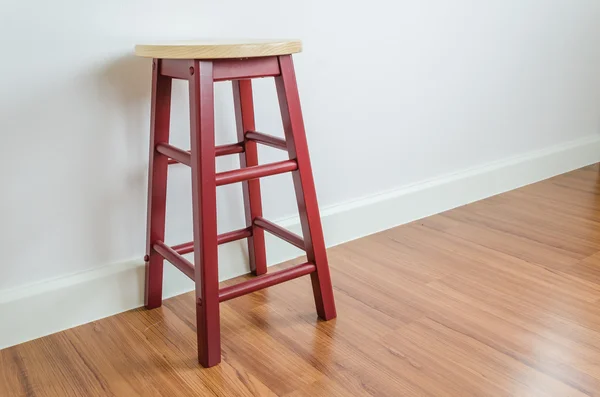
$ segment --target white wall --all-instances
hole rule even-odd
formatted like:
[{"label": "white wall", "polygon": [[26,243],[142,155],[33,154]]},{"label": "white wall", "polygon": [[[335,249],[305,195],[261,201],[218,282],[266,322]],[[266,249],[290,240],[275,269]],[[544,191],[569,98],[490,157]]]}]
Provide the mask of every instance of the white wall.
[{"label": "white wall", "polygon": [[[301,1],[109,0],[97,2],[68,0],[39,1],[8,0],[0,13],[1,55],[0,72],[0,225],[0,291],[142,257],[144,248],[145,207],[150,75],[150,61],[132,57],[135,42],[170,39],[213,37],[290,37],[303,39],[306,51],[295,58],[319,198],[323,208],[389,191],[444,175],[596,135],[600,126],[600,7],[598,0],[530,0],[324,1]],[[168,242],[186,242],[191,238],[189,170],[175,165],[169,179]],[[288,175],[263,180],[265,216],[277,220],[295,215],[292,187]],[[282,135],[273,81],[265,79],[256,83],[257,127],[262,131]],[[229,84],[219,83],[216,91],[217,143],[234,142],[233,108]],[[243,225],[239,185],[219,189],[219,227],[223,232]],[[186,86],[176,84],[171,141],[185,147],[189,136]],[[243,244],[234,244],[223,250],[222,277],[242,273]],[[265,162],[283,158],[268,147],[260,155]],[[237,166],[237,157],[220,160],[220,170]]]}]

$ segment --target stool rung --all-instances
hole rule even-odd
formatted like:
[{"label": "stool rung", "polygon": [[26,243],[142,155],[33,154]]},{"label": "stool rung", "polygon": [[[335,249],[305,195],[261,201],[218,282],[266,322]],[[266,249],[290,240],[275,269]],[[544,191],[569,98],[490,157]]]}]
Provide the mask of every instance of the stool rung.
[{"label": "stool rung", "polygon": [[[251,227],[237,230],[218,235],[217,242],[219,245],[238,240],[252,236],[252,231]],[[185,243],[174,246],[172,248],[177,254],[183,255],[194,251],[194,241],[191,242]]]},{"label": "stool rung", "polygon": [[195,280],[194,272],[194,268],[193,264],[188,261],[184,258],[172,248],[168,246],[161,241],[157,241],[157,242],[153,244],[153,249],[160,255],[172,264],[181,271],[192,280]]},{"label": "stool rung", "polygon": [[[238,143],[216,146],[215,153],[216,157],[227,155],[235,154],[244,152],[244,148],[243,143],[239,142]],[[171,158],[169,160],[169,164],[176,164],[180,162],[176,160]],[[191,153],[190,151],[186,151],[186,153]]]},{"label": "stool rung", "polygon": [[244,147],[242,141],[237,143],[224,145],[216,146],[215,150],[215,154],[217,157],[225,155],[235,154],[244,152]]},{"label": "stool rung", "polygon": [[262,289],[287,281],[315,272],[316,268],[313,263],[304,263],[290,268],[272,273],[259,276],[235,285],[223,288],[219,290],[219,301],[222,302]]},{"label": "stool rung", "polygon": [[172,159],[176,162],[184,164],[191,167],[191,156],[190,152],[178,148],[166,143],[161,143],[156,146],[156,151]]},{"label": "stool rung", "polygon": [[304,241],[300,236],[280,226],[261,217],[256,217],[254,221],[254,225],[263,229],[272,234],[297,247],[303,250],[306,249]]},{"label": "stool rung", "polygon": [[219,186],[243,181],[279,174],[296,170],[298,167],[296,160],[286,160],[284,161],[262,165],[253,166],[235,170],[218,173],[216,175],[216,185]]},{"label": "stool rung", "polygon": [[248,131],[245,135],[246,139],[268,146],[287,151],[287,145],[285,140],[281,138],[266,134],[254,131]]}]

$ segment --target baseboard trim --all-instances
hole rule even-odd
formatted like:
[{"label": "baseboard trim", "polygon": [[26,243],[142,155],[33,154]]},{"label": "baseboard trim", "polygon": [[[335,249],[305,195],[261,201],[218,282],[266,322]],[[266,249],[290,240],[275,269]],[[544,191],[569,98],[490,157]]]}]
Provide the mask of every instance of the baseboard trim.
[{"label": "baseboard trim", "polygon": [[[333,246],[441,212],[595,163],[600,161],[600,136],[595,135],[585,138],[470,169],[464,170],[375,195],[321,209],[327,246]],[[2,323],[0,330],[0,349],[129,310],[143,305],[144,265],[140,260],[129,260],[81,273],[0,292],[0,316]],[[192,283],[170,266],[165,266],[165,298],[193,290]],[[302,255],[298,249],[269,238],[269,263],[277,263]],[[299,233],[298,217],[281,219],[278,223]],[[246,268],[240,266],[223,271],[222,279],[228,279],[244,273]]]}]

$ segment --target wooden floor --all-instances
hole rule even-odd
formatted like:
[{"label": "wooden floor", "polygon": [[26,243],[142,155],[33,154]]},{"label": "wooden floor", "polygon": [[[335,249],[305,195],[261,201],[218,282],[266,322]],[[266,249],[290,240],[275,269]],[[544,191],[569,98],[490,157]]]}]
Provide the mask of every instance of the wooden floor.
[{"label": "wooden floor", "polygon": [[600,175],[598,166],[593,166],[330,249],[329,253],[339,317],[326,323],[316,319],[308,277],[300,279],[222,304],[223,363],[212,369],[200,369],[196,360],[194,301],[192,293],[169,299],[162,308],[150,311],[139,309],[0,351],[0,396],[244,396],[249,395],[322,396],[600,396]]}]

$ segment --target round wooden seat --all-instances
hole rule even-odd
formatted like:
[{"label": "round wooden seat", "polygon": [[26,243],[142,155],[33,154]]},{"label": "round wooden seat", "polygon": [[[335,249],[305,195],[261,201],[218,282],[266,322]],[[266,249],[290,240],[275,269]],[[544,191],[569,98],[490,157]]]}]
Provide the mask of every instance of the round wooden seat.
[{"label": "round wooden seat", "polygon": [[137,56],[162,59],[216,59],[257,57],[287,55],[300,52],[302,49],[302,44],[300,40],[282,40],[272,39],[260,40],[253,39],[249,40],[206,40],[169,42],[149,44],[138,44],[135,48],[135,52]]}]

